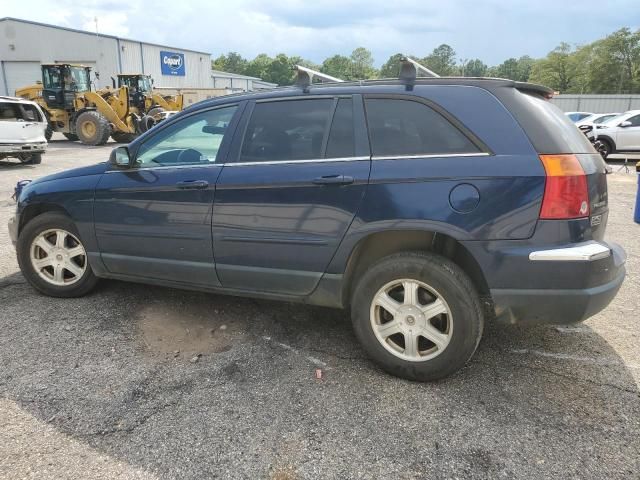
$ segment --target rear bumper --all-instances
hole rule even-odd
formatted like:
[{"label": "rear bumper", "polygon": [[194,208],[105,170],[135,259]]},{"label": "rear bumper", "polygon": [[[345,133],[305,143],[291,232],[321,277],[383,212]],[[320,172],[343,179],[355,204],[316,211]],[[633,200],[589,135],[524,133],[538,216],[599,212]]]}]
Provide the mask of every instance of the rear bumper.
[{"label": "rear bumper", "polygon": [[[498,269],[494,271],[500,283],[492,285],[488,276],[490,291],[498,321],[509,323],[548,324],[567,324],[582,321],[604,309],[616,295],[625,277],[626,252],[618,245],[591,241],[548,249],[518,248],[510,251],[503,258]],[[505,270],[509,273],[509,282],[504,274]]]}]

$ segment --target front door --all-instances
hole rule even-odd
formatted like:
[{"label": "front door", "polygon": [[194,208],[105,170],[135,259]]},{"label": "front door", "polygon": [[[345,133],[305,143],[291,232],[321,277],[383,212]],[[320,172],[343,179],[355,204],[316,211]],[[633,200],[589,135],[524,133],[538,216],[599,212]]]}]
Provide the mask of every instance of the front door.
[{"label": "front door", "polygon": [[617,138],[616,145],[617,149],[622,151],[629,150],[640,150],[640,115],[636,115],[626,120],[632,125],[624,127],[618,127],[617,132]]},{"label": "front door", "polygon": [[159,129],[156,134],[146,139],[132,155],[136,157],[132,168],[123,170],[113,169],[104,174],[96,189],[94,214],[96,236],[104,265],[113,274],[178,282],[186,284],[210,286],[219,285],[214,266],[211,232],[211,214],[216,181],[222,167],[215,162],[225,157],[229,140],[228,132],[234,129],[234,119],[239,113],[238,104],[194,113]]},{"label": "front door", "polygon": [[238,129],[244,135],[236,135],[230,159],[223,169],[217,183],[213,217],[213,234],[217,273],[223,286],[234,289],[305,295],[314,289],[353,219],[367,187],[370,168],[370,159],[360,97],[331,97],[322,98],[302,98],[259,101],[248,107]]}]

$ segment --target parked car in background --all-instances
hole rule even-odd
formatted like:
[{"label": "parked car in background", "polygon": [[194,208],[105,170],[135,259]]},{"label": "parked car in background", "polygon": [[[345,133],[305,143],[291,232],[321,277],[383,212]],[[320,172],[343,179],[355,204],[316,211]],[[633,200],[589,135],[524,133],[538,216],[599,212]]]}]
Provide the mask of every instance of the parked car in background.
[{"label": "parked car in background", "polygon": [[575,122],[578,127],[586,125],[590,125],[594,127],[604,123],[619,115],[621,113],[597,113],[599,114],[594,114],[584,118],[576,122]]},{"label": "parked car in background", "polygon": [[584,135],[548,100],[553,91],[540,86],[498,79],[404,77],[397,80],[312,84],[217,98],[199,103],[163,121],[128,145],[113,149],[109,162],[58,173],[23,184],[9,229],[23,275],[36,290],[54,297],[77,297],[91,292],[100,277],[350,309],[354,331],[371,358],[390,373],[413,380],[433,380],[456,372],[470,359],[479,343],[486,320],[528,324],[578,322],[604,309],[616,294],[626,274],[624,249],[604,240],[608,211],[606,165]]},{"label": "parked car in background", "polygon": [[606,150],[606,156],[618,152],[636,152],[640,151],[640,110],[631,110],[612,118],[607,121],[596,126],[595,130],[591,132],[604,146]]},{"label": "parked car in background", "polygon": [[0,96],[0,159],[9,158],[16,158],[23,163],[36,164],[41,163],[41,156],[45,152],[47,145],[45,134],[47,123],[45,116],[39,106],[34,102],[19,98]]},{"label": "parked car in background", "polygon": [[584,119],[594,114],[591,112],[565,112],[565,114],[570,120],[574,122],[574,123]]}]

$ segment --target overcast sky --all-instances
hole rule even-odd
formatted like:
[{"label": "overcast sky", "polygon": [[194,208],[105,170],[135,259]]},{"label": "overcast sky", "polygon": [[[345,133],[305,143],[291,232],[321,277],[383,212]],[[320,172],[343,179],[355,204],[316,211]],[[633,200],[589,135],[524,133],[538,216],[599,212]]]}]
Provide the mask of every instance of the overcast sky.
[{"label": "overcast sky", "polygon": [[424,56],[441,43],[451,44],[461,59],[479,58],[491,65],[501,63],[505,58],[527,55],[541,57],[563,40],[573,44],[588,43],[622,27],[640,28],[640,0],[385,0],[270,0],[210,0],[206,1],[146,0],[32,0],[28,1],[0,0],[0,15],[95,31],[94,17],[98,17],[98,32],[173,46],[210,52],[214,58],[224,52],[235,51],[250,59],[259,53],[299,55],[317,63],[335,53],[348,55],[355,47],[363,46],[372,50],[377,67],[396,52]]}]

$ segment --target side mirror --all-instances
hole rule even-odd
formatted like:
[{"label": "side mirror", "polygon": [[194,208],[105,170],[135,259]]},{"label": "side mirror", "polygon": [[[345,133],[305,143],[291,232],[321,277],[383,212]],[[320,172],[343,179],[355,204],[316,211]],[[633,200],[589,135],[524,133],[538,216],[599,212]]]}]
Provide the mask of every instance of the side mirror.
[{"label": "side mirror", "polygon": [[125,146],[119,146],[121,147],[114,148],[111,152],[109,162],[112,165],[118,168],[128,168],[130,165],[130,158],[128,148]]},{"label": "side mirror", "polygon": [[632,122],[628,121],[623,121],[617,126],[624,128],[632,126]]}]

